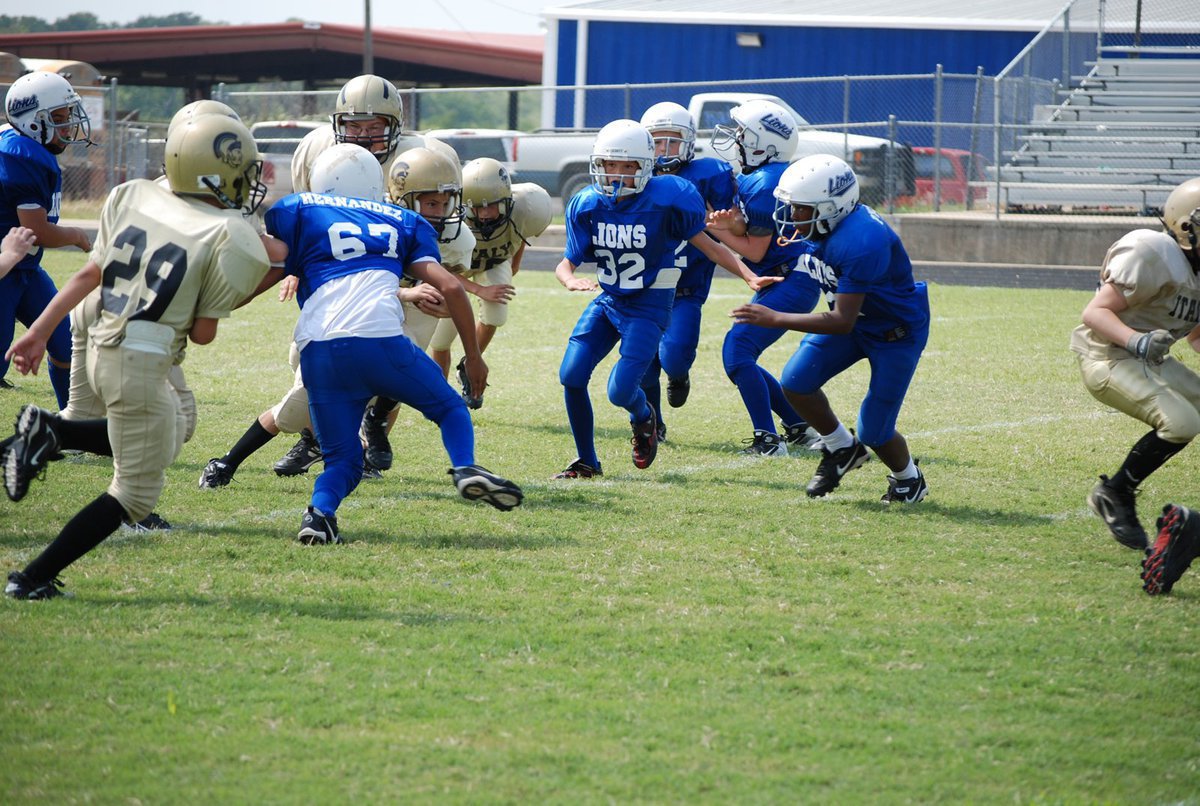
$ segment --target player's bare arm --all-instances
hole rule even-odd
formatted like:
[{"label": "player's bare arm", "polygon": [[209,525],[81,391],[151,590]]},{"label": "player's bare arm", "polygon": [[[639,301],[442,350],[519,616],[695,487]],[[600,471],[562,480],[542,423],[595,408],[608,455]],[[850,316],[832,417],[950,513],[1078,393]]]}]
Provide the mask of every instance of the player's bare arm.
[{"label": "player's bare arm", "polygon": [[745,304],[734,309],[729,315],[739,323],[794,330],[811,333],[826,334],[845,334],[852,331],[863,303],[865,294],[837,294],[833,310],[816,313],[784,313],[756,304]]},{"label": "player's bare arm", "polygon": [[0,278],[6,276],[16,264],[20,262],[36,245],[36,237],[33,231],[26,227],[18,226],[9,230],[0,243]]},{"label": "player's bare arm", "polygon": [[460,279],[436,262],[428,261],[410,265],[407,270],[413,276],[435,287],[442,295],[447,308],[459,334],[465,356],[467,376],[476,395],[482,395],[487,385],[488,369],[478,345],[473,310],[465,289]]},{"label": "player's bare arm", "polygon": [[1085,307],[1082,316],[1082,321],[1096,333],[1120,346],[1126,346],[1132,338],[1141,334],[1122,322],[1118,315],[1129,307],[1124,295],[1117,286],[1111,283],[1104,283]]},{"label": "player's bare arm", "polygon": [[483,300],[506,305],[515,295],[516,288],[509,284],[483,285],[463,277],[459,277],[467,292]]},{"label": "player's bare arm", "polygon": [[11,346],[5,355],[22,374],[36,374],[46,350],[46,345],[55,328],[68,314],[77,305],[92,291],[99,286],[102,274],[99,266],[91,260],[68,280],[22,337]]},{"label": "player's bare arm", "polygon": [[291,298],[294,293],[298,278],[285,276],[284,269],[277,267],[270,267],[254,291],[234,306],[234,310],[243,307],[265,291],[281,281],[291,280],[290,293],[285,297],[285,290],[281,288],[279,298],[281,302]]},{"label": "player's bare arm", "polygon": [[219,320],[214,318],[196,318],[193,323],[188,335],[190,340],[194,343],[200,345],[206,345],[212,342],[216,338]]},{"label": "player's bare arm", "polygon": [[596,291],[599,287],[597,282],[591,278],[579,277],[575,274],[577,266],[564,257],[555,269],[555,275],[559,282],[569,291]]},{"label": "player's bare arm", "polygon": [[49,221],[46,209],[39,206],[17,207],[17,214],[20,225],[33,231],[38,243],[44,247],[53,248],[75,246],[85,252],[91,251],[91,242],[86,232],[80,228],[63,226]]},{"label": "player's bare arm", "polygon": [[513,255],[511,260],[512,274],[514,277],[519,272],[521,263],[526,247],[526,243],[522,242]]},{"label": "player's bare arm", "polygon": [[735,276],[744,280],[751,289],[756,292],[783,279],[783,277],[760,277],[754,274],[737,256],[730,248],[709,238],[705,233],[701,232],[689,239],[689,243],[695,246],[711,260]]}]

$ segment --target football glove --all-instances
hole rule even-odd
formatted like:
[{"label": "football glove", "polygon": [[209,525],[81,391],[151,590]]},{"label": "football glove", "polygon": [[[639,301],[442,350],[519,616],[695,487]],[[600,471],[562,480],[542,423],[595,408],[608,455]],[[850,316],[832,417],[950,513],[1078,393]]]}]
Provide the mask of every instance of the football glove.
[{"label": "football glove", "polygon": [[1174,339],[1167,330],[1158,329],[1145,333],[1136,333],[1128,340],[1126,347],[1129,352],[1139,359],[1149,364],[1156,365],[1161,365],[1169,355]]}]

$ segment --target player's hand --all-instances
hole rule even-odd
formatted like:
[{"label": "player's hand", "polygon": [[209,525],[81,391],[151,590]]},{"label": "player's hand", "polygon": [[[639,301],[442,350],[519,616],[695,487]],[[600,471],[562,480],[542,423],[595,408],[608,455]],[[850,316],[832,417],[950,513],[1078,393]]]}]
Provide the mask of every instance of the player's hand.
[{"label": "player's hand", "polygon": [[477,296],[481,299],[487,301],[501,304],[505,304],[515,296],[515,287],[507,284],[498,284],[487,286],[480,286]]},{"label": "player's hand", "polygon": [[0,250],[4,253],[13,253],[18,262],[36,247],[36,237],[33,230],[25,227],[17,226],[11,229],[0,242]]},{"label": "player's hand", "polygon": [[574,276],[564,283],[565,288],[569,291],[575,291],[588,292],[597,290],[599,286],[597,282],[591,278]]},{"label": "player's hand", "polygon": [[778,276],[757,276],[747,281],[747,285],[756,293],[776,283],[780,282],[786,278]]},{"label": "player's hand", "polygon": [[90,239],[86,232],[82,228],[77,228],[77,236],[75,243],[83,252],[90,252],[92,247]]},{"label": "player's hand", "polygon": [[294,298],[298,287],[299,279],[298,275],[285,275],[281,280],[279,284],[278,298],[280,302],[286,302]]},{"label": "player's hand", "polygon": [[1162,364],[1168,356],[1174,340],[1170,333],[1165,330],[1159,329],[1144,333],[1135,333],[1128,341],[1126,347],[1130,353],[1149,364],[1157,366]]},{"label": "player's hand", "polygon": [[739,209],[733,208],[723,210],[715,210],[708,213],[706,219],[706,224],[708,228],[716,230],[730,230],[733,226],[742,222],[742,217]]},{"label": "player's hand", "polygon": [[482,396],[487,386],[487,381],[489,370],[481,355],[479,355],[474,358],[466,357],[466,369],[467,377],[470,383],[470,388],[472,396],[478,398]]},{"label": "player's hand", "polygon": [[10,360],[13,366],[23,375],[36,374],[46,351],[46,339],[40,337],[28,330],[22,337],[12,344],[5,356],[6,360]]},{"label": "player's hand", "polygon": [[779,312],[758,304],[748,303],[734,309],[730,315],[738,324],[750,324],[765,327],[781,327]]}]

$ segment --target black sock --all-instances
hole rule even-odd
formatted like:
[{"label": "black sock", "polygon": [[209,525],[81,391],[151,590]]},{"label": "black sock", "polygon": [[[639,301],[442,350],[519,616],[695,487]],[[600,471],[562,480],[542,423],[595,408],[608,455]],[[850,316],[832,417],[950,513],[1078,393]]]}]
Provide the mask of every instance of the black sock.
[{"label": "black sock", "polygon": [[54,541],[34,560],[25,569],[26,575],[35,583],[44,583],[56,577],[64,569],[91,550],[119,528],[126,514],[121,504],[111,495],[104,493],[85,507],[68,522]]},{"label": "black sock", "polygon": [[387,416],[391,411],[397,405],[398,401],[380,396],[376,400],[372,405],[368,406],[365,416],[370,419],[381,421],[385,421]]},{"label": "black sock", "polygon": [[52,416],[52,426],[59,439],[60,448],[79,450],[98,455],[112,456],[113,452],[107,430],[107,419],[103,418],[76,420],[67,420],[56,414]]},{"label": "black sock", "polygon": [[1188,444],[1169,442],[1158,437],[1155,430],[1151,430],[1134,445],[1121,467],[1111,479],[1113,486],[1134,490],[1148,477]]},{"label": "black sock", "polygon": [[266,430],[256,419],[239,440],[221,460],[233,469],[237,469],[243,461],[274,438],[275,435]]}]

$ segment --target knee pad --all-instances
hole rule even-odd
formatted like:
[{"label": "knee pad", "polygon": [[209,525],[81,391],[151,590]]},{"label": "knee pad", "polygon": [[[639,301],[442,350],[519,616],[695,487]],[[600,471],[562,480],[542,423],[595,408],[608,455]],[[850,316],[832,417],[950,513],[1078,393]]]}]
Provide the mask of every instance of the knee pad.
[{"label": "knee pad", "polygon": [[277,405],[271,409],[276,424],[281,432],[291,434],[297,433],[306,428],[311,428],[311,422],[309,410],[307,392],[301,384],[292,388]]}]

